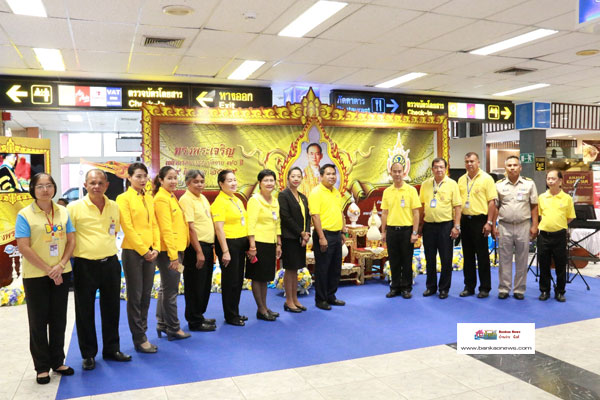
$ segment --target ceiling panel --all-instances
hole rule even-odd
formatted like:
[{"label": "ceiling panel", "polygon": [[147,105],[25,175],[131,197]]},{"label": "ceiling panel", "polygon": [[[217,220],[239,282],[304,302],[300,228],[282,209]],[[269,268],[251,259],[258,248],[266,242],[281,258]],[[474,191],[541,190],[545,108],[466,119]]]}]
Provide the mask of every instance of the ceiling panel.
[{"label": "ceiling panel", "polygon": [[559,33],[532,43],[528,45],[523,45],[516,48],[507,50],[498,54],[500,54],[511,57],[534,58],[538,58],[564,50],[598,42],[600,38],[596,35],[576,32],[570,33]]},{"label": "ceiling panel", "polygon": [[224,67],[230,60],[226,58],[198,57],[184,57],[179,65],[177,72],[178,75],[186,74],[193,75],[207,76],[211,77],[217,75],[220,69]]},{"label": "ceiling panel", "polygon": [[480,60],[480,56],[478,56],[466,53],[460,53],[451,53],[438,59],[432,60],[419,65],[415,67],[419,72],[423,72],[431,74],[434,73],[442,73],[449,70],[460,67],[466,67],[471,64]]},{"label": "ceiling panel", "polygon": [[12,46],[0,45],[0,67],[13,68],[27,68],[24,62]]},{"label": "ceiling panel", "polygon": [[[77,53],[79,60],[79,70],[83,71],[92,72],[117,73],[126,70],[129,57],[129,53],[102,52],[100,51],[78,51]],[[62,53],[68,56],[73,52],[69,50]]]},{"label": "ceiling panel", "polygon": [[[150,2],[146,2],[141,13],[140,24],[149,25],[156,25],[173,27],[192,28],[199,28],[205,25],[209,17],[219,3],[219,0],[189,0],[179,2],[175,2],[171,0],[163,0],[157,1],[155,0]],[[166,14],[162,11],[163,7],[174,4],[182,4],[190,7],[194,10],[191,14],[184,16],[174,16]]]},{"label": "ceiling panel", "polygon": [[600,50],[600,39],[598,43],[591,43],[588,45],[572,48],[568,48],[567,50],[561,51],[538,58],[540,60],[558,63],[577,63],[584,60],[598,58],[598,55],[594,56],[580,56],[575,53],[579,52],[579,51],[591,49]]},{"label": "ceiling panel", "polygon": [[300,78],[302,80],[307,82],[324,83],[332,83],[345,77],[357,71],[357,68],[342,67],[334,66],[321,66]]},{"label": "ceiling panel", "polygon": [[356,12],[321,34],[320,38],[364,42],[370,42],[376,39],[380,35],[417,17],[422,14],[422,12],[381,6],[368,5],[363,7]]},{"label": "ceiling panel", "polygon": [[[228,84],[238,84],[241,82],[248,82],[244,81],[237,81],[227,80],[227,77],[237,68],[243,63],[244,59],[234,59],[230,61],[220,70],[216,76],[216,78],[225,79]],[[267,62],[261,66],[261,67],[248,77],[248,80],[256,79],[263,74],[263,73],[273,66],[273,62]]]},{"label": "ceiling panel", "polygon": [[[221,1],[214,12],[209,19],[206,27],[212,29],[236,32],[240,32],[261,33],[269,26],[287,9],[293,5],[293,0],[228,0],[226,1]],[[251,13],[256,18],[249,18],[244,14]]]},{"label": "ceiling panel", "polygon": [[46,48],[72,48],[72,43],[66,19],[30,17],[30,16],[15,15],[11,13],[0,13],[0,24],[4,29],[12,41],[17,45]]},{"label": "ceiling panel", "polygon": [[373,0],[371,4],[393,7],[408,9],[413,10],[425,11],[429,11],[449,1],[447,0]]},{"label": "ceiling panel", "polygon": [[[101,22],[87,21],[72,21],[71,24],[75,41],[76,48],[82,50],[110,51],[119,52],[129,52],[134,38],[135,25],[129,24],[113,24]],[[98,36],[98,32],[104,33]]]},{"label": "ceiling panel", "polygon": [[172,73],[179,61],[179,57],[165,57],[164,55],[144,54],[140,54],[134,53],[132,57],[129,72],[135,74],[144,74],[167,75],[172,75]]},{"label": "ceiling panel", "polygon": [[285,62],[281,62],[268,69],[258,77],[262,80],[276,80],[297,81],[320,66],[316,64],[306,64]]},{"label": "ceiling panel", "polygon": [[[388,61],[391,55],[389,47],[384,45],[372,44],[362,44],[351,51],[330,61],[329,65],[366,68],[367,67],[375,68],[380,67],[390,67],[390,63]],[[398,50],[394,49],[394,52],[398,52],[402,50],[400,47]]]},{"label": "ceiling panel", "polygon": [[[565,73],[546,79],[547,83],[558,84],[567,84],[575,86],[588,87],[593,83],[591,82],[600,80],[600,69],[595,67],[588,68],[573,72],[569,72]],[[564,71],[566,66],[565,65],[559,69]]]},{"label": "ceiling panel", "polygon": [[[386,61],[378,66],[380,67],[391,68],[399,70],[406,69],[419,69],[418,66],[430,61],[439,59],[452,53],[437,50],[433,50],[416,48],[411,48],[402,51],[397,54],[390,55]],[[424,71],[415,71],[419,73]]]},{"label": "ceiling panel", "polygon": [[[143,0],[110,1],[110,4],[107,4],[108,0],[101,1],[95,0],[63,0],[67,4],[69,16],[72,19],[95,21],[100,21],[112,23],[120,22],[127,23],[137,23],[138,17],[141,12],[140,7],[147,1]],[[148,1],[148,5],[157,9],[163,9],[157,1]]]},{"label": "ceiling panel", "polygon": [[314,63],[316,62],[325,64],[358,47],[356,43],[315,38],[313,39],[307,44],[286,57],[286,61],[298,63]]},{"label": "ceiling panel", "polygon": [[577,28],[575,12],[574,10],[570,10],[570,11],[564,14],[536,23],[536,27],[565,31],[576,30]]},{"label": "ceiling panel", "polygon": [[468,64],[446,69],[445,73],[468,76],[478,76],[488,74],[495,74],[496,71],[512,67],[517,64],[521,63],[524,60],[516,58],[492,56],[476,56],[477,58]]},{"label": "ceiling panel", "polygon": [[406,89],[417,90],[434,90],[444,85],[459,81],[464,79],[465,77],[448,75],[438,74],[425,76],[403,84],[399,87],[393,88],[396,90]]},{"label": "ceiling panel", "polygon": [[470,78],[461,79],[451,83],[445,83],[437,87],[437,90],[441,90],[451,92],[456,92],[469,91],[491,83],[497,81],[497,78],[491,77],[468,77]]},{"label": "ceiling panel", "polygon": [[365,86],[373,86],[386,80],[385,78],[387,78],[396,73],[397,75],[397,71],[385,69],[378,69],[366,68],[358,71],[336,81],[336,84],[358,85]]},{"label": "ceiling panel", "polygon": [[186,54],[192,56],[235,57],[241,49],[248,45],[250,42],[259,36],[255,34],[228,32],[203,29],[190,46]]},{"label": "ceiling panel", "polygon": [[523,0],[504,0],[500,1],[494,0],[452,0],[434,9],[434,12],[442,14],[461,16],[475,18],[485,18],[506,10],[518,4],[523,2]]},{"label": "ceiling panel", "polygon": [[[564,14],[572,10],[574,2],[562,0],[530,0],[506,10],[488,15],[488,19],[496,21],[512,23],[520,23],[526,25],[532,25]],[[498,3],[504,3],[504,1]]]},{"label": "ceiling panel", "polygon": [[312,39],[306,38],[294,38],[271,35],[259,35],[256,39],[240,50],[237,57],[249,60],[278,61],[282,60],[299,48],[307,44]]}]

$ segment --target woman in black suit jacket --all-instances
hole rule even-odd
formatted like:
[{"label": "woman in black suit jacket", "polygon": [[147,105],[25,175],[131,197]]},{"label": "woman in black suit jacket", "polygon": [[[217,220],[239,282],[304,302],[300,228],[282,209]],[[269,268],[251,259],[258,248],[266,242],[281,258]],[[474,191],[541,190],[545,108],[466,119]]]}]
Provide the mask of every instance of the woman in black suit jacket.
[{"label": "woman in black suit jacket", "polygon": [[307,309],[297,299],[297,271],[305,267],[306,263],[306,244],[310,237],[310,216],[307,197],[297,190],[302,181],[302,170],[298,167],[293,167],[288,172],[288,187],[280,193],[278,199],[280,207],[282,250],[282,262],[284,270],[284,287],[286,295],[284,306],[285,311],[298,313]]}]

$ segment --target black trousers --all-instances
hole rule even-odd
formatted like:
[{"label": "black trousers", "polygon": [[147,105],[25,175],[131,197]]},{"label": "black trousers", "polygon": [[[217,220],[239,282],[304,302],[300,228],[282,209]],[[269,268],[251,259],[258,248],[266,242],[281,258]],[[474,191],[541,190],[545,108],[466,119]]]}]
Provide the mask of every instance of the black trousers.
[{"label": "black trousers", "polygon": [[111,354],[120,350],[119,333],[121,268],[117,256],[115,255],[102,260],[91,260],[83,258],[75,257],[73,270],[74,274],[74,288],[77,332],[79,345],[82,358],[91,358],[96,356],[98,352],[98,346],[95,323],[95,308],[96,290],[100,290],[100,307],[102,330],[103,354]]},{"label": "black trousers", "polygon": [[342,237],[340,231],[331,231],[323,230],[323,232],[328,244],[326,252],[321,252],[318,234],[314,230],[313,237],[313,247],[315,259],[315,303],[324,302],[332,302],[336,300],[336,294],[339,284],[341,272],[342,258]]},{"label": "black trousers", "polygon": [[48,372],[50,368],[55,369],[63,365],[65,357],[64,344],[69,286],[71,272],[62,274],[63,283],[57,286],[50,277],[27,278],[23,279],[29,325],[30,345],[30,350],[37,373]]},{"label": "black trousers", "polygon": [[240,317],[239,309],[239,305],[243,283],[246,260],[246,252],[249,248],[249,243],[247,237],[232,239],[226,239],[231,259],[227,267],[223,267],[222,258],[223,252],[217,239],[215,250],[221,266],[221,278],[222,300],[224,315],[226,321],[232,321]]},{"label": "black trousers", "polygon": [[386,241],[391,273],[391,280],[390,289],[397,291],[412,291],[412,284],[413,276],[412,263],[414,248],[414,244],[410,242],[413,226],[386,226]]},{"label": "black trousers", "polygon": [[482,232],[484,226],[487,222],[487,215],[480,215],[472,216],[462,215],[461,220],[461,236],[464,264],[463,272],[465,289],[474,292],[477,284],[477,275],[478,273],[480,283],[479,290],[485,292],[491,292],[491,279],[489,255],[488,244],[488,239]]},{"label": "black trousers", "polygon": [[560,231],[552,232],[540,231],[537,240],[537,253],[540,270],[540,276],[539,287],[541,292],[550,292],[551,286],[551,259],[554,259],[556,275],[556,282],[555,293],[565,294],[566,278],[567,252],[567,233],[565,229]]},{"label": "black trousers", "polygon": [[[427,274],[426,287],[434,292],[439,288],[439,292],[448,292],[451,286],[452,266],[453,241],[450,236],[453,225],[453,221],[445,221],[447,222],[433,223],[425,222],[423,226],[423,242],[426,261],[426,270]],[[441,266],[441,271],[438,286],[437,277],[437,258],[436,256],[439,251]]]},{"label": "black trousers", "polygon": [[184,277],[185,297],[185,317],[190,326],[201,324],[204,320],[204,314],[207,308],[211,291],[214,260],[213,244],[199,241],[205,261],[204,266],[200,269],[195,268],[197,259],[195,249],[190,245],[185,249],[183,263],[185,268],[183,273]]}]

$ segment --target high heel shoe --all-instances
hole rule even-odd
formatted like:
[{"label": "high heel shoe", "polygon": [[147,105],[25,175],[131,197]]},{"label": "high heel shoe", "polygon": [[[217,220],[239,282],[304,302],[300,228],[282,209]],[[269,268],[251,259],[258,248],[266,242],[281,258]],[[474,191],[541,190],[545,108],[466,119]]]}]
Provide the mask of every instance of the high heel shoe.
[{"label": "high heel shoe", "polygon": [[301,309],[297,308],[293,308],[289,307],[285,302],[283,306],[284,310],[285,311],[295,313],[301,313],[302,311]]},{"label": "high heel shoe", "polygon": [[142,353],[146,353],[150,354],[152,353],[156,353],[158,349],[158,347],[152,344],[151,343],[149,348],[145,348],[140,345],[135,344],[135,350],[138,352]]},{"label": "high heel shoe", "polygon": [[177,332],[173,334],[169,333],[167,333],[167,337],[169,341],[178,340],[180,340],[188,338],[192,335],[186,332],[185,332],[181,334]]},{"label": "high heel shoe", "polygon": [[275,321],[276,319],[276,317],[268,313],[263,314],[258,311],[257,311],[256,315],[257,319],[267,321]]},{"label": "high heel shoe", "polygon": [[269,309],[267,309],[268,314],[269,314],[275,317],[276,318],[280,316],[281,315],[277,312],[275,312]]},{"label": "high heel shoe", "polygon": [[158,337],[161,338],[163,333],[168,336],[166,329],[167,328],[162,329],[157,327],[156,329]]},{"label": "high heel shoe", "polygon": [[300,306],[296,305],[296,308],[300,309],[302,311],[307,311],[307,308],[305,306],[301,305]]}]

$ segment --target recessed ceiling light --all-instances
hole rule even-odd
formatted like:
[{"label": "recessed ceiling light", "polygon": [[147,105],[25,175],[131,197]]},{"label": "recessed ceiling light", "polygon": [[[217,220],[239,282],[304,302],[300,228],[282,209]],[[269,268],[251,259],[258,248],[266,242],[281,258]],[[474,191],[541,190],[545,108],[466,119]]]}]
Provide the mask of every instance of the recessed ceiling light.
[{"label": "recessed ceiling light", "polygon": [[581,56],[590,56],[598,54],[600,51],[600,50],[596,49],[585,49],[587,50],[583,50],[576,52],[576,55]]},{"label": "recessed ceiling light", "polygon": [[71,122],[81,122],[83,121],[83,117],[81,115],[75,114],[68,114],[67,117],[68,121]]},{"label": "recessed ceiling light", "polygon": [[427,75],[426,73],[414,72],[393,79],[376,85],[375,87],[382,88],[390,88],[398,85],[421,77]]},{"label": "recessed ceiling light", "polygon": [[163,13],[168,15],[175,16],[185,16],[190,14],[194,12],[194,9],[188,6],[184,5],[169,5],[162,8]]},{"label": "recessed ceiling light", "polygon": [[288,25],[277,35],[281,36],[296,37],[301,37],[332,16],[346,6],[349,3],[334,1],[320,0],[312,6]]},{"label": "recessed ceiling light", "polygon": [[14,14],[32,16],[43,17],[47,17],[46,11],[44,6],[41,0],[6,0],[9,6]]},{"label": "recessed ceiling light", "polygon": [[469,52],[470,54],[483,55],[487,55],[491,54],[526,43],[551,35],[556,33],[559,31],[547,29],[538,29],[533,31],[487,46]]},{"label": "recessed ceiling light", "polygon": [[229,75],[227,79],[238,80],[244,80],[253,73],[265,63],[265,61],[260,61],[246,60],[234,71]]},{"label": "recessed ceiling light", "polygon": [[62,55],[60,50],[54,49],[34,48],[33,50],[35,53],[38,60],[42,66],[43,70],[56,71],[65,71],[65,67]]},{"label": "recessed ceiling light", "polygon": [[522,87],[501,92],[493,94],[495,96],[506,96],[523,92],[528,91],[534,90],[550,86],[549,84],[541,83],[540,84],[536,84]]}]

